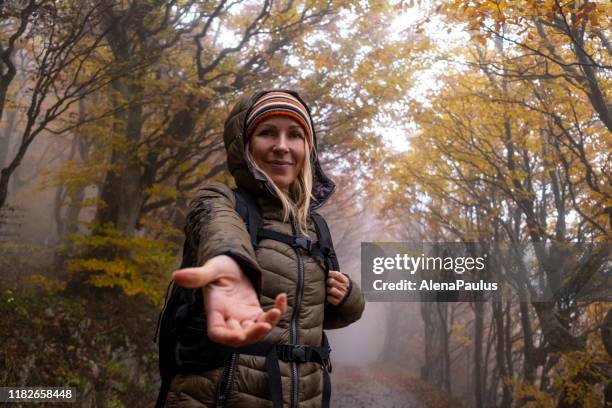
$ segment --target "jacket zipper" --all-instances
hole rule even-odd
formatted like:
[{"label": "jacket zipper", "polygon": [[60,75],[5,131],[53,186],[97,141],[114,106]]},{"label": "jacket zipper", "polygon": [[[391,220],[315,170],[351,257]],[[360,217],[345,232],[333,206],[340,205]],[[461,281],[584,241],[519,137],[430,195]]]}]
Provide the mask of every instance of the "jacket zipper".
[{"label": "jacket zipper", "polygon": [[[292,315],[290,335],[290,340],[292,344],[298,344],[298,322],[301,303],[303,293],[304,277],[304,273],[303,260],[298,248],[293,248],[297,258],[298,276],[298,284],[296,289],[295,302]],[[291,378],[292,387],[291,391],[291,407],[293,408],[298,406],[298,365],[294,362],[290,363],[292,377]],[[294,236],[297,230],[293,217],[292,216],[291,221]]]},{"label": "jacket zipper", "polygon": [[233,352],[228,362],[226,362],[222,376],[218,383],[217,388],[217,392],[216,407],[220,408],[224,407],[225,403],[230,391],[232,386],[235,368],[238,354]]}]

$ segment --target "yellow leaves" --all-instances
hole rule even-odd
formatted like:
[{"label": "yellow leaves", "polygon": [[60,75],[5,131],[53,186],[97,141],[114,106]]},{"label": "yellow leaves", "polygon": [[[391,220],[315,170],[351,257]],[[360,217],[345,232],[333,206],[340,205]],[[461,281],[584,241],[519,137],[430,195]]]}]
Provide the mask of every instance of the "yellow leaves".
[{"label": "yellow leaves", "polygon": [[481,33],[478,32],[471,35],[471,39],[479,44],[484,47],[485,45],[486,47],[487,37]]},{"label": "yellow leaves", "polygon": [[550,395],[540,390],[537,386],[524,381],[521,381],[517,379],[506,378],[504,382],[511,385],[513,390],[512,396],[516,399],[525,399],[527,402],[520,406],[527,408],[553,408],[555,404],[554,398]]},{"label": "yellow leaves", "polygon": [[463,0],[455,0],[451,5],[450,3],[449,8],[454,11],[458,10],[459,7],[463,4]]},{"label": "yellow leaves", "polygon": [[[585,45],[588,50],[591,46],[601,47],[596,36],[601,30],[610,28],[610,22],[608,16],[612,14],[612,4],[608,2],[559,2],[554,0],[536,1],[490,0],[455,0],[443,9],[449,24],[460,23],[466,24],[466,30],[470,32],[473,41],[484,46],[486,41],[477,32],[483,35],[489,35],[493,32],[501,34],[510,40],[505,42],[505,47],[520,49],[525,45],[530,45],[522,50],[526,53],[531,53],[534,48],[540,51],[544,54],[548,54],[546,44],[534,44],[536,22],[541,22],[549,44],[553,44],[560,49],[569,49],[573,43],[571,36],[564,28],[565,22],[575,29],[584,27],[587,38]],[[523,43],[520,38],[525,38],[528,43]],[[576,56],[572,54],[569,58],[576,60]],[[528,33],[527,37],[523,37],[522,33]],[[594,53],[589,49],[589,54]]]},{"label": "yellow leaves", "polygon": [[[398,164],[407,170],[393,174],[394,182],[401,186],[413,186],[415,190],[431,199],[423,214],[418,214],[419,221],[434,229],[425,211],[443,213],[457,225],[461,225],[462,216],[448,213],[461,214],[461,205],[478,202],[471,194],[485,201],[507,200],[511,203],[524,199],[539,200],[542,186],[550,185],[551,171],[560,171],[560,154],[568,161],[572,154],[562,145],[559,152],[546,138],[550,123],[542,113],[525,105],[537,106],[533,94],[533,83],[510,81],[502,88],[502,79],[495,76],[487,76],[473,69],[463,72],[448,72],[437,78],[446,85],[428,97],[428,104],[411,104],[409,114],[420,134],[412,139],[412,155]],[[546,103],[554,106],[557,113],[563,112],[563,117],[576,117],[588,124],[593,119],[588,110],[573,100],[568,100],[566,87],[546,83],[546,90],[536,89],[547,97]],[[572,183],[581,190],[577,203],[585,214],[600,214],[602,197],[590,194],[583,181],[584,172],[572,166]],[[598,157],[601,135],[594,134],[584,151],[590,160]],[[483,216],[492,219],[506,215],[488,210]],[[508,147],[510,143],[514,151],[512,168],[508,163]],[[551,200],[546,203],[549,214],[555,214],[554,204]],[[518,62],[512,73],[525,69]],[[433,201],[444,203],[434,208]],[[449,198],[455,199],[463,204],[452,203]],[[400,206],[401,200],[390,198]],[[529,175],[532,184],[526,182]],[[535,191],[530,193],[533,184]]]},{"label": "yellow leaves", "polygon": [[[122,260],[113,260],[91,259],[85,259],[81,260],[72,261],[69,268],[70,271],[104,271],[105,274],[96,278],[98,282],[113,282],[112,279],[116,277],[124,277],[134,272],[130,265]],[[114,284],[100,284],[99,286],[114,286]]]},{"label": "yellow leaves", "polygon": [[586,308],[585,313],[585,317],[590,319],[592,323],[600,324],[603,319],[608,311],[612,306],[612,302],[594,302],[596,303],[589,304]]},{"label": "yellow leaves", "polygon": [[473,342],[472,336],[468,333],[467,328],[465,324],[457,323],[453,323],[450,329],[450,337],[454,340],[463,345],[469,347]]},{"label": "yellow leaves", "polygon": [[47,294],[54,294],[64,290],[66,286],[66,282],[58,279],[52,278],[38,274],[34,274],[25,278],[25,284],[39,286],[43,288]]},{"label": "yellow leaves", "polygon": [[581,407],[588,408],[593,408],[600,407],[600,397],[598,387],[594,387],[591,383],[597,383],[604,382],[608,379],[602,374],[593,369],[595,364],[610,364],[610,359],[600,345],[599,350],[590,350],[587,352],[581,352],[561,353],[559,363],[552,372],[553,388],[560,397],[562,390],[565,394],[565,401],[569,403],[579,403]]},{"label": "yellow leaves", "polygon": [[604,29],[610,30],[610,21],[609,17],[612,12],[612,5],[608,2],[597,3],[592,2],[585,3],[575,11],[574,15],[575,17],[572,23],[572,28],[577,28],[584,24],[588,25],[590,30],[595,34]]},{"label": "yellow leaves", "polygon": [[467,29],[469,31],[478,31],[482,28],[483,24],[482,21],[478,20],[472,20],[468,22]]},{"label": "yellow leaves", "polygon": [[504,11],[508,9],[508,2],[505,0],[487,0],[481,1],[457,0],[447,6],[447,10],[454,19],[471,21],[478,20],[482,28],[485,18],[500,19],[504,19]]},{"label": "yellow leaves", "polygon": [[45,186],[50,186],[61,185],[68,189],[68,194],[71,195],[75,193],[77,189],[102,182],[105,172],[109,170],[108,163],[92,162],[86,164],[72,160],[66,160],[55,173],[49,175],[49,180],[45,181]]},{"label": "yellow leaves", "polygon": [[500,1],[493,0],[489,0],[482,3],[481,8],[484,10],[486,10],[491,13],[498,13],[502,11],[507,8],[507,2],[502,0]]},{"label": "yellow leaves", "polygon": [[179,194],[178,190],[171,186],[170,186],[157,183],[145,190],[145,194],[149,195],[156,198],[177,198]]},{"label": "yellow leaves", "polygon": [[163,292],[168,281],[169,274],[176,266],[177,262],[174,255],[174,245],[168,242],[152,238],[142,237],[127,237],[114,228],[106,226],[98,228],[96,233],[86,237],[80,236],[72,236],[71,240],[75,243],[77,254],[67,263],[68,269],[71,273],[86,273],[91,284],[97,287],[119,287],[128,295],[142,294],[153,303],[158,304],[163,301]]}]

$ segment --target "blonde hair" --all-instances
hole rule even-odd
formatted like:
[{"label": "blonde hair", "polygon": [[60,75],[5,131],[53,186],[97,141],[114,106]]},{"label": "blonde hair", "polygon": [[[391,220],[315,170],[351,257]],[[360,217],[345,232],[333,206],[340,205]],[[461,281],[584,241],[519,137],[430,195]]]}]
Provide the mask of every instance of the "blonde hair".
[{"label": "blonde hair", "polygon": [[312,180],[312,167],[310,159],[312,153],[314,155],[314,147],[311,148],[310,144],[305,141],[305,153],[304,164],[296,180],[289,188],[289,194],[285,193],[275,184],[271,178],[256,162],[253,158],[250,152],[250,140],[245,147],[245,154],[247,159],[257,171],[261,172],[266,178],[281,202],[283,210],[283,222],[287,222],[291,216],[296,220],[297,228],[297,232],[307,236],[309,210],[312,197],[312,189],[313,185]]}]

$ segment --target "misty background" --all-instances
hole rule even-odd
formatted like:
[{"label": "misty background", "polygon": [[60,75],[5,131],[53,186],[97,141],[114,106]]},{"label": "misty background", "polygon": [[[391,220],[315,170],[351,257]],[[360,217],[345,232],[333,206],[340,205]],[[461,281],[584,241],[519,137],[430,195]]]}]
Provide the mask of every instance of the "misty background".
[{"label": "misty background", "polygon": [[[361,241],[441,241],[470,243],[493,254],[499,272],[514,291],[507,300],[487,303],[368,303],[362,319],[347,328],[328,333],[333,350],[334,406],[477,407],[602,407],[612,403],[612,316],[610,299],[586,301],[577,297],[591,277],[610,266],[612,118],[610,93],[612,5],[604,1],[262,1],[68,1],[26,0],[0,4],[0,222],[0,386],[76,386],[81,407],[152,405],[158,389],[157,349],[152,339],[170,274],[179,265],[186,211],[199,186],[209,181],[230,182],[222,140],[223,123],[238,96],[266,87],[296,88],[312,109],[322,164],[339,189],[321,212],[329,222],[342,271],[359,281]],[[561,249],[570,242],[609,249],[581,254],[579,262]],[[541,286],[556,294],[549,302],[518,301]],[[530,243],[546,244],[533,263],[525,262],[523,247]],[[550,268],[553,259],[564,268]]]}]

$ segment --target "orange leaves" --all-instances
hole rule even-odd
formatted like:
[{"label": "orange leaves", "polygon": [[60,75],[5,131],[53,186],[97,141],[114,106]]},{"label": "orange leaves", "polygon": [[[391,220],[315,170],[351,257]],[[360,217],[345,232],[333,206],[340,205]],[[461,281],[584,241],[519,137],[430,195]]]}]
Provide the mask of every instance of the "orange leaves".
[{"label": "orange leaves", "polygon": [[609,3],[607,4],[600,4],[593,2],[586,2],[576,9],[569,10],[572,14],[571,27],[575,29],[588,25],[592,31],[597,32],[604,28],[611,28],[604,26],[607,14],[608,13],[612,12],[612,8]]},{"label": "orange leaves", "polygon": [[[569,37],[576,34],[568,32],[567,26],[574,30],[582,28],[588,38],[594,38],[601,30],[610,29],[611,25],[609,16],[612,15],[612,6],[611,2],[583,1],[574,1],[562,2],[555,0],[520,1],[514,0],[456,0],[443,9],[449,23],[466,23],[466,29],[471,32],[472,40],[484,45],[483,36],[488,37],[496,33],[506,36],[510,34],[527,32],[532,43],[536,23],[542,23],[547,31],[551,31],[561,35],[554,40],[555,45],[561,46],[560,40],[566,45],[570,46],[574,42]],[[522,44],[521,38],[515,38],[516,45]]]},{"label": "orange leaves", "polygon": [[455,2],[449,5],[447,10],[453,13],[455,18],[460,19],[464,17],[470,20],[478,20],[482,21],[486,18],[504,18],[504,12],[508,7],[508,2],[503,0],[487,0],[481,1],[457,0]]}]

